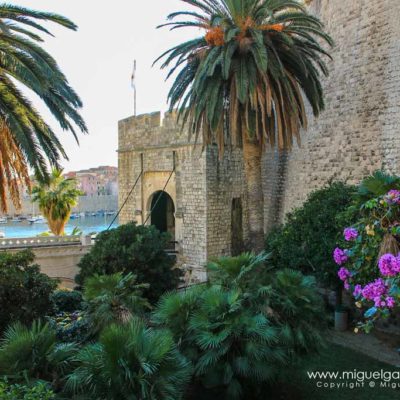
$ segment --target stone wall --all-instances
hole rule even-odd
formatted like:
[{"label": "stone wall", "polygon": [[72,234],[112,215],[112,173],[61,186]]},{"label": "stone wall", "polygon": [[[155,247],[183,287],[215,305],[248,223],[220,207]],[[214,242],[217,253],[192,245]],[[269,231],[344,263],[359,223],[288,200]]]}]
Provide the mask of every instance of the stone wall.
[{"label": "stone wall", "polygon": [[[120,223],[135,221],[139,224],[150,223],[149,215],[151,208],[151,198],[155,191],[163,190],[168,193],[174,202],[175,212],[175,237],[180,249],[180,257],[179,262],[187,272],[187,279],[203,279],[204,272],[201,267],[207,259],[206,217],[206,155],[201,150],[201,145],[194,145],[194,141],[188,141],[187,132],[183,131],[177,127],[175,116],[167,113],[161,125],[161,114],[157,112],[128,118],[119,122],[119,201],[120,207],[126,201],[120,216]],[[132,191],[132,187],[137,180],[136,186]]]},{"label": "stone wall", "polygon": [[[35,263],[40,265],[42,272],[53,278],[56,278],[60,280],[60,287],[72,289],[76,286],[73,279],[79,270],[77,266],[81,258],[90,251],[91,245],[73,244],[69,245],[58,245],[33,247],[29,246],[36,256]],[[22,247],[17,249],[6,249],[2,248],[0,251],[18,252],[24,249]]]},{"label": "stone wall", "polygon": [[330,77],[323,81],[326,98],[326,109],[317,120],[310,118],[309,129],[303,136],[302,148],[294,148],[288,159],[285,188],[282,207],[284,213],[301,204],[311,190],[321,187],[331,180],[342,180],[351,183],[356,183],[374,170],[381,168],[396,173],[400,173],[400,28],[398,21],[400,17],[400,1],[396,0],[313,0],[310,7],[311,11],[322,19],[336,44],[332,52],[333,61],[329,62]]}]

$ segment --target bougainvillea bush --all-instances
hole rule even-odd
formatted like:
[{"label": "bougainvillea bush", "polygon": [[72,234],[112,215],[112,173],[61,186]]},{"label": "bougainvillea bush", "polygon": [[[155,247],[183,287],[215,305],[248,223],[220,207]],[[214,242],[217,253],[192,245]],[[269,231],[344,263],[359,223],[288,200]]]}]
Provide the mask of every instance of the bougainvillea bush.
[{"label": "bougainvillea bush", "polygon": [[333,259],[339,267],[338,276],[343,282],[344,288],[352,293],[359,308],[365,308],[365,321],[359,323],[358,327],[368,331],[373,327],[375,321],[380,318],[387,318],[400,303],[400,191],[395,188],[382,195],[368,200],[360,206],[360,218],[357,223],[344,229],[342,246],[336,247],[333,252]]}]

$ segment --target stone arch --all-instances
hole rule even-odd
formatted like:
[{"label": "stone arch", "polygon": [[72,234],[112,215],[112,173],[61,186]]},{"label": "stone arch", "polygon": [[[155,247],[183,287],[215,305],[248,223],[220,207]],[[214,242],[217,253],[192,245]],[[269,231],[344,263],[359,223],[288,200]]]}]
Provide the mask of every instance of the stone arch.
[{"label": "stone arch", "polygon": [[172,240],[175,240],[175,205],[172,196],[165,191],[161,190],[156,190],[149,198],[147,204],[147,210],[150,215],[149,222],[150,224],[155,226],[159,231],[164,232],[168,232],[172,236]]}]

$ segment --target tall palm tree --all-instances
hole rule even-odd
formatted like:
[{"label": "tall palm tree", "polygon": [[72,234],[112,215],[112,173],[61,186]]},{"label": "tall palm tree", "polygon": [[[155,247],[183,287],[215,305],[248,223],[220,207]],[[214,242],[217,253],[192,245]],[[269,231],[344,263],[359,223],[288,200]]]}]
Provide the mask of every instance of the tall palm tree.
[{"label": "tall palm tree", "polygon": [[328,71],[322,56],[329,56],[320,43],[333,44],[331,38],[324,32],[322,23],[315,17],[308,14],[306,8],[294,0],[181,0],[194,7],[194,11],[178,11],[168,16],[169,22],[160,26],[170,26],[171,30],[188,27],[193,27],[204,31],[201,36],[173,47],[160,56],[156,61],[163,59],[162,68],[171,67],[167,78],[178,72],[168,97],[171,110],[177,107],[180,120],[196,138],[202,133],[203,145],[217,143],[221,158],[226,144],[243,147],[244,168],[246,176],[249,217],[250,246],[259,251],[263,245],[264,223],[261,165],[262,152],[268,145],[277,146],[279,150],[290,149],[295,139],[300,142],[300,129],[308,127],[304,96],[308,101],[316,117],[324,107],[323,93],[320,80],[320,72],[327,76]]},{"label": "tall palm tree", "polygon": [[39,22],[44,21],[53,22],[69,29],[76,30],[76,25],[64,17],[51,13],[41,12],[3,3],[0,7],[0,140],[1,144],[0,157],[0,206],[4,212],[8,209],[5,194],[8,186],[14,204],[19,205],[18,183],[29,184],[28,165],[32,168],[37,175],[44,177],[48,175],[47,162],[56,167],[61,157],[67,158],[64,149],[55,133],[24,94],[23,90],[28,89],[37,95],[59,123],[62,129],[70,131],[77,138],[76,128],[86,133],[87,129],[82,118],[77,111],[82,105],[81,101],[70,85],[54,59],[40,45],[43,40],[40,34],[52,34]]},{"label": "tall palm tree", "polygon": [[83,194],[77,187],[76,179],[64,178],[62,174],[62,170],[57,169],[53,169],[48,180],[38,180],[38,184],[32,188],[32,201],[37,202],[40,210],[46,219],[47,219],[48,225],[52,233],[58,236],[63,235],[65,226],[69,219],[72,211],[72,208],[77,205],[78,197]]}]

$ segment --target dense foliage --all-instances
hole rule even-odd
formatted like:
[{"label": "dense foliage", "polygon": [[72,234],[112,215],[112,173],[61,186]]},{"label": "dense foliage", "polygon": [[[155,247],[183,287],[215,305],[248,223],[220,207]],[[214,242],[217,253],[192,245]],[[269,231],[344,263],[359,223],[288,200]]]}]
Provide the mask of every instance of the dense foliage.
[{"label": "dense foliage", "polygon": [[76,290],[67,290],[57,290],[51,295],[51,299],[54,304],[56,312],[73,312],[78,310],[82,310],[83,305],[82,302],[83,300],[81,292]]},{"label": "dense foliage", "polygon": [[43,317],[53,311],[53,304],[50,297],[57,286],[57,282],[53,280],[46,275],[41,273],[38,265],[31,265],[34,261],[34,255],[30,250],[14,253],[0,252],[0,333],[6,328],[9,323],[19,321],[25,324],[29,324],[35,319]]},{"label": "dense foliage", "polygon": [[136,276],[138,283],[148,283],[150,287],[143,290],[143,295],[152,303],[156,302],[159,297],[166,291],[176,288],[179,282],[182,272],[174,266],[175,260],[165,252],[170,239],[168,234],[160,233],[154,226],[138,226],[133,222],[114,229],[100,233],[91,251],[82,258],[79,264],[80,271],[76,278],[76,282],[80,285],[84,285],[84,281],[89,277],[97,274],[101,275],[121,272],[125,274],[132,273]]},{"label": "dense foliage", "polygon": [[271,263],[278,268],[290,268],[302,271],[304,273],[314,275],[319,283],[334,288],[339,284],[334,263],[331,256],[332,250],[335,246],[341,233],[346,225],[355,221],[357,213],[347,213],[346,221],[340,216],[351,206],[356,187],[337,182],[311,193],[303,205],[287,215],[285,223],[271,232],[266,239],[266,249],[272,256]]},{"label": "dense foliage", "polygon": [[67,388],[73,392],[82,394],[82,399],[115,400],[177,400],[181,399],[190,376],[191,369],[189,363],[177,350],[172,336],[167,330],[156,330],[146,327],[140,320],[133,318],[127,325],[112,325],[104,329],[97,343],[88,345],[79,352],[76,358],[78,366],[68,380]]},{"label": "dense foliage", "polygon": [[0,381],[0,399],[3,400],[51,400],[55,399],[55,395],[51,389],[45,383],[39,382],[31,386],[28,386],[20,384],[10,384],[6,381]]},{"label": "dense foliage", "polygon": [[15,205],[20,206],[20,197],[21,183],[29,186],[30,182],[28,165],[39,176],[43,178],[47,175],[48,163],[56,167],[61,157],[66,157],[64,149],[52,127],[48,124],[36,107],[25,95],[33,92],[48,112],[53,116],[63,130],[68,130],[76,137],[76,125],[81,132],[87,130],[84,122],[78,112],[82,105],[81,101],[54,59],[43,47],[43,35],[50,35],[48,24],[50,22],[69,29],[76,30],[77,26],[65,17],[52,13],[37,11],[2,2],[0,6],[0,40],[1,46],[0,69],[0,160],[0,207],[4,212],[7,208],[7,188]]},{"label": "dense foliage", "polygon": [[64,375],[70,371],[72,359],[77,349],[73,343],[69,344],[57,343],[56,336],[56,332],[48,324],[44,324],[39,321],[34,321],[31,327],[29,328],[18,323],[11,325],[6,331],[0,345],[0,376],[5,376],[11,381],[18,383],[26,381],[34,382],[38,380],[49,382],[55,388],[62,386]]},{"label": "dense foliage", "polygon": [[60,342],[81,344],[86,342],[92,338],[93,334],[93,325],[87,316],[86,312],[80,311],[76,311],[72,312],[62,312],[46,318],[49,324],[56,332],[57,338]]},{"label": "dense foliage", "polygon": [[84,292],[84,298],[87,303],[87,313],[92,325],[93,333],[97,333],[113,323],[126,323],[130,321],[134,315],[143,315],[145,309],[150,307],[148,303],[142,296],[143,289],[147,288],[148,284],[137,284],[135,276],[131,273],[124,275],[120,272],[109,275],[95,275],[89,278],[85,281]]},{"label": "dense foliage", "polygon": [[222,395],[226,398],[247,398],[245,393],[253,393],[254,398],[265,396],[265,385],[278,378],[283,370],[294,365],[300,355],[317,351],[323,341],[321,332],[324,328],[323,313],[320,298],[316,293],[314,280],[303,276],[299,271],[281,270],[276,273],[268,272],[264,264],[266,257],[247,254],[234,258],[223,258],[209,265],[213,273],[209,284],[190,288],[182,292],[174,292],[163,296],[153,315],[153,323],[171,330],[180,349],[192,362],[194,366],[193,384],[198,384],[210,391],[204,396],[215,395]]},{"label": "dense foliage", "polygon": [[396,306],[398,310],[400,299],[400,228],[399,224],[400,216],[400,190],[392,189],[385,194],[368,200],[360,206],[360,219],[354,224],[344,230],[342,246],[336,247],[333,253],[333,259],[340,267],[338,274],[339,278],[343,281],[345,289],[351,291],[356,300],[356,306],[361,307],[367,307],[365,314],[366,322],[359,325],[368,331],[372,328],[374,322],[381,317],[387,318]]}]

